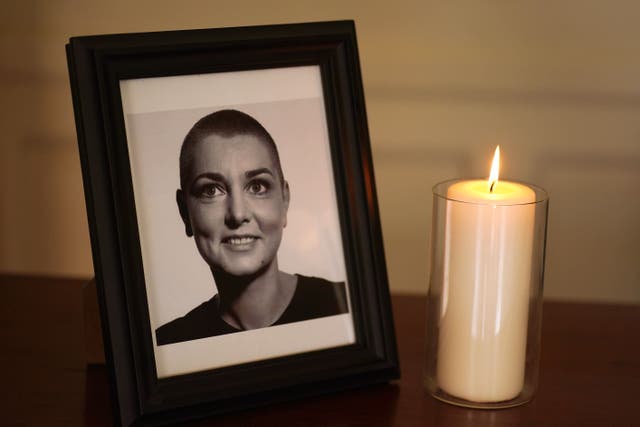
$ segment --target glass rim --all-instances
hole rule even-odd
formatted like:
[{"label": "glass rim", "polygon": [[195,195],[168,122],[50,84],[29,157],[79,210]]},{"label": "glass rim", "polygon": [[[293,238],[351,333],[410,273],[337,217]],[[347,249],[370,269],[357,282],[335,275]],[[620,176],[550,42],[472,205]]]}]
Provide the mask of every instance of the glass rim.
[{"label": "glass rim", "polygon": [[442,181],[435,184],[432,188],[432,193],[434,197],[458,203],[482,206],[488,205],[495,206],[513,206],[536,205],[548,202],[549,198],[548,192],[543,188],[534,184],[522,181],[509,179],[499,180],[523,185],[532,189],[535,194],[535,200],[530,202],[516,203],[493,203],[490,201],[484,202],[466,201],[450,197],[440,191],[440,187],[448,187],[458,182],[474,180],[488,180],[484,177],[482,178],[477,178],[463,179],[459,178]]}]

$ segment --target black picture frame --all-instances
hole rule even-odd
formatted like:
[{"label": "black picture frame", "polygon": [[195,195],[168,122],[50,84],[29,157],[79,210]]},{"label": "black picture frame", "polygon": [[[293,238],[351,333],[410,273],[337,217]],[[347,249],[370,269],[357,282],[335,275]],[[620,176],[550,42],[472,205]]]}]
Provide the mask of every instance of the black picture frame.
[{"label": "black picture frame", "polygon": [[[231,411],[398,379],[399,370],[376,193],[354,23],[350,21],[77,37],[71,38],[66,47],[102,324],[106,363],[109,372],[116,422],[121,425],[164,425]],[[158,379],[156,372],[142,255],[119,81],[129,79],[282,68],[308,65],[319,66],[330,145],[355,337],[355,344]]]}]

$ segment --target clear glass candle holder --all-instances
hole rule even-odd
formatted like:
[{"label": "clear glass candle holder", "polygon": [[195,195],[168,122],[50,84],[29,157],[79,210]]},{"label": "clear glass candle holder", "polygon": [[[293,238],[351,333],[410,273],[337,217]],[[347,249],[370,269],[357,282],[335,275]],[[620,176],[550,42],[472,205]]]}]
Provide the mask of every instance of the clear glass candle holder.
[{"label": "clear glass candle holder", "polygon": [[455,180],[437,184],[433,189],[433,209],[431,247],[431,268],[427,307],[425,387],[436,399],[461,406],[477,408],[504,408],[522,404],[532,399],[537,387],[542,309],[542,297],[548,205],[548,195],[544,190],[533,185],[513,182],[498,182],[504,196],[482,194],[478,197],[465,197],[467,189],[480,182]]}]

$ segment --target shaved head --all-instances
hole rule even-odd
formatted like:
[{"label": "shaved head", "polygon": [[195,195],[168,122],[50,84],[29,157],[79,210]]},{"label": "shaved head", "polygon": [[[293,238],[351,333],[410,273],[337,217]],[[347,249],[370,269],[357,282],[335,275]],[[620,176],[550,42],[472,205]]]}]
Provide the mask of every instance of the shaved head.
[{"label": "shaved head", "polygon": [[217,135],[225,138],[229,138],[238,135],[251,135],[263,142],[270,152],[279,175],[280,184],[284,186],[284,178],[276,145],[273,139],[266,129],[256,120],[247,114],[237,110],[225,109],[207,115],[196,122],[186,135],[181,148],[179,161],[180,177],[180,186],[184,191],[188,187],[192,168],[194,147],[208,137],[212,135]]}]

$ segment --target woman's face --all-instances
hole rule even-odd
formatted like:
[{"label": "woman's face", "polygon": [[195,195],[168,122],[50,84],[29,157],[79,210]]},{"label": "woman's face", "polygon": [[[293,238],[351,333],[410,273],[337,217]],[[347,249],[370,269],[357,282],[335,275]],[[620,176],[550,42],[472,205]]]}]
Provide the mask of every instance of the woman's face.
[{"label": "woman's face", "polygon": [[185,189],[178,192],[178,204],[183,203],[181,210],[184,219],[191,227],[198,250],[210,267],[236,276],[251,275],[274,261],[280,244],[289,202],[288,185],[283,185],[273,158],[266,144],[253,135],[237,135],[230,137],[211,135],[194,145],[190,175]]}]

